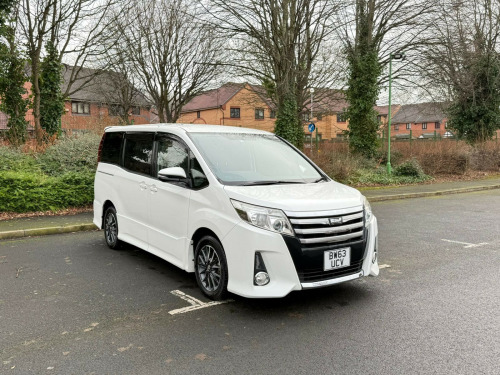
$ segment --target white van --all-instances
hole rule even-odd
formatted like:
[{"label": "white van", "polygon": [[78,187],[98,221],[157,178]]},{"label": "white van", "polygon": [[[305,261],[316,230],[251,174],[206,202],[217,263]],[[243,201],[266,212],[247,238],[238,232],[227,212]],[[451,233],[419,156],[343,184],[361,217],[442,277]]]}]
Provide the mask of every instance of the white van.
[{"label": "white van", "polygon": [[227,291],[246,297],[283,297],[292,291],[327,286],[369,275],[377,276],[379,272],[377,259],[378,241],[377,221],[366,198],[354,189],[333,181],[300,151],[284,140],[268,132],[242,128],[211,125],[160,124],[106,128],[99,149],[99,160],[95,180],[94,223],[104,232],[107,245],[115,250],[124,242],[134,245],[196,275],[197,282],[204,294],[213,299],[223,299]]}]

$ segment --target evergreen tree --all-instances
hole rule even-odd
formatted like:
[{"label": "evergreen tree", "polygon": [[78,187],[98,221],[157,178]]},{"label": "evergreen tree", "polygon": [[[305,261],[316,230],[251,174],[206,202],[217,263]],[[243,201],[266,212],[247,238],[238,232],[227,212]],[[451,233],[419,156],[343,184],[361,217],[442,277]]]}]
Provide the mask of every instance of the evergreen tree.
[{"label": "evergreen tree", "polygon": [[39,82],[40,86],[40,123],[47,136],[52,136],[61,132],[61,117],[64,112],[64,98],[61,91],[62,75],[62,66],[59,61],[58,57],[58,53],[53,43],[49,41],[46,45],[46,55],[41,64],[41,70]]},{"label": "evergreen tree", "polygon": [[299,112],[295,96],[290,94],[284,98],[283,105],[279,108],[275,125],[275,134],[287,140],[300,149],[303,145],[304,134],[302,124],[298,115]]},{"label": "evergreen tree", "polygon": [[0,110],[8,116],[7,130],[7,137],[12,145],[17,146],[25,142],[27,123],[25,118],[28,107],[29,100],[23,97],[27,93],[24,85],[26,81],[26,77],[24,69],[26,63],[16,45],[14,28],[7,24],[10,11],[14,1],[2,1],[0,4]]},{"label": "evergreen tree", "polygon": [[382,70],[378,55],[378,49],[373,40],[371,25],[373,14],[366,5],[361,1],[357,9],[357,36],[354,48],[348,51],[349,76],[346,97],[349,104],[346,114],[349,124],[348,135],[350,149],[354,152],[372,158],[378,148],[378,140],[377,133],[379,126],[376,112],[373,107],[376,103],[380,89],[378,80]]},{"label": "evergreen tree", "polygon": [[496,130],[500,128],[500,58],[496,52],[476,55],[473,59],[474,61],[468,66],[464,67],[466,75],[470,77],[473,83],[469,88],[459,87],[455,87],[455,99],[448,110],[449,116],[449,127],[456,131],[456,135],[460,138],[464,138],[470,144],[480,143],[492,138]]}]

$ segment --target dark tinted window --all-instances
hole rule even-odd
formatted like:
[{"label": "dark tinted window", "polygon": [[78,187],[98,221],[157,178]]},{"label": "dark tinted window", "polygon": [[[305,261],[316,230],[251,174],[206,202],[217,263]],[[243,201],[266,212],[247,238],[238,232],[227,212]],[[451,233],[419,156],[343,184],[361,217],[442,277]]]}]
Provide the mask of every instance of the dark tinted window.
[{"label": "dark tinted window", "polygon": [[124,162],[124,167],[131,171],[149,175],[151,170],[151,165],[153,142],[153,135],[151,134],[132,133],[126,135]]},{"label": "dark tinted window", "polygon": [[179,167],[183,168],[187,177],[188,173],[188,152],[185,146],[179,142],[175,140],[166,138],[160,138],[158,145],[157,172],[162,169],[166,168],[175,167]]},{"label": "dark tinted window", "polygon": [[105,134],[102,151],[101,152],[101,162],[104,162],[118,165],[120,163],[121,147],[122,143],[123,133],[119,132],[110,132]]}]

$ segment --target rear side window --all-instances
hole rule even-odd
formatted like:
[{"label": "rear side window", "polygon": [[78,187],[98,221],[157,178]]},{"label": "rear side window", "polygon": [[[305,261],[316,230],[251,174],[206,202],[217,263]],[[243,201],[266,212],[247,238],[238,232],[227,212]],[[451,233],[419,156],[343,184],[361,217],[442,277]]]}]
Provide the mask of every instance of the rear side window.
[{"label": "rear side window", "polygon": [[100,161],[112,164],[116,164],[116,165],[120,164],[120,159],[123,133],[119,132],[110,132],[105,134],[101,156]]},{"label": "rear side window", "polygon": [[151,165],[153,145],[153,134],[138,133],[126,134],[124,158],[124,167],[133,172],[150,175],[151,171]]}]

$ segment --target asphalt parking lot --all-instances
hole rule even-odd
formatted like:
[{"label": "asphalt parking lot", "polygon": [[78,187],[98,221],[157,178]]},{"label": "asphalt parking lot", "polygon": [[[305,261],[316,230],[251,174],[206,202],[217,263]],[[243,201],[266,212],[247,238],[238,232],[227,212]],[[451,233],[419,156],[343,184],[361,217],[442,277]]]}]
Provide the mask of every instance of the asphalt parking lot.
[{"label": "asphalt parking lot", "polygon": [[253,300],[232,296],[228,303],[203,305],[209,301],[198,291],[194,277],[158,258],[131,246],[121,251],[108,250],[101,231],[0,241],[0,374],[46,373],[55,374],[356,374],[499,374],[500,364],[500,189],[483,192],[375,203],[372,208],[379,219],[381,275],[377,278],[366,278],[323,289],[293,293],[281,300]]}]

